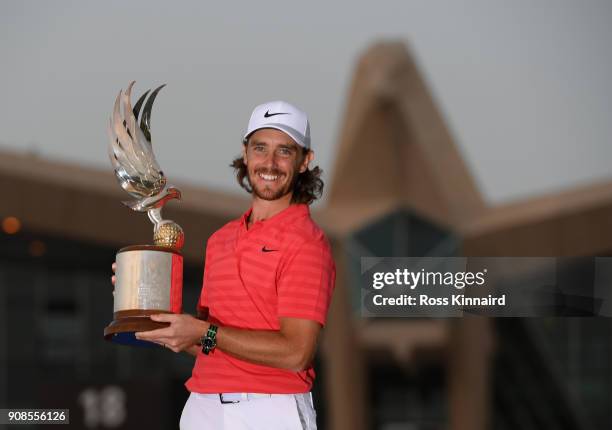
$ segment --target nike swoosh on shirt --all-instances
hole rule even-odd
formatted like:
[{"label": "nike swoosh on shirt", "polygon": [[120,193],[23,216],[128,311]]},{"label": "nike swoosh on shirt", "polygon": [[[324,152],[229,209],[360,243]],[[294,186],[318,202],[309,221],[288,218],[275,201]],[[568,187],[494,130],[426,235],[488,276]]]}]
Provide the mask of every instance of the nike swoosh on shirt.
[{"label": "nike swoosh on shirt", "polygon": [[288,114],[290,113],[277,112],[279,113],[269,113],[269,111],[266,111],[266,113],[264,115],[265,118],[271,117],[277,115],[281,115]]},{"label": "nike swoosh on shirt", "polygon": [[264,252],[274,252],[279,250],[273,249],[268,249],[264,246],[263,246],[261,251]]}]

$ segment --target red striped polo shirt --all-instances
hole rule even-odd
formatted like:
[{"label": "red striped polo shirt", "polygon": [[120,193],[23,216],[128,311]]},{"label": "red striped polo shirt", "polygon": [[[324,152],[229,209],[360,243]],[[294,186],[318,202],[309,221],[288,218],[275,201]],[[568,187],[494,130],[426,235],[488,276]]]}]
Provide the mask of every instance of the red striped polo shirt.
[{"label": "red striped polo shirt", "polygon": [[[335,267],[329,244],[323,232],[311,219],[308,205],[296,204],[263,221],[255,222],[248,230],[246,223],[252,209],[239,218],[225,225],[210,237],[207,244],[203,285],[198,307],[209,309],[209,321],[217,325],[256,330],[280,330],[279,317],[289,317],[313,320],[324,326],[335,282]],[[186,383],[187,390],[202,393],[239,392],[280,393],[300,393],[310,391],[315,375],[313,368],[297,372],[255,364],[233,357],[216,348],[210,355],[199,353],[191,377]]]}]

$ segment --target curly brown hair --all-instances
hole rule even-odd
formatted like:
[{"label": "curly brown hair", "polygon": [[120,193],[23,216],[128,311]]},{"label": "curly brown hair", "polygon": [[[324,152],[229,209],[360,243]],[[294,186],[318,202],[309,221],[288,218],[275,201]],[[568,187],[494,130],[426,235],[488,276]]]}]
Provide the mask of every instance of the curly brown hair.
[{"label": "curly brown hair", "polygon": [[[321,178],[322,170],[316,165],[313,169],[308,168],[297,176],[294,186],[291,203],[299,203],[310,204],[321,197],[324,185]],[[248,178],[248,171],[242,156],[234,159],[230,165],[235,170],[236,178],[240,186],[250,193],[254,192],[253,191]],[[306,156],[310,150],[302,147],[302,155]],[[246,142],[242,144],[246,145]]]}]

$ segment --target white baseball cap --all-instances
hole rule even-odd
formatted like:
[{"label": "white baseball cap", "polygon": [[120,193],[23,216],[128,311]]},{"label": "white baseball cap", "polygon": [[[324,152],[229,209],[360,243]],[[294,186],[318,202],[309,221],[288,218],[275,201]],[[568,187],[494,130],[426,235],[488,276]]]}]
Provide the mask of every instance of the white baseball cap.
[{"label": "white baseball cap", "polygon": [[282,131],[288,135],[299,145],[310,150],[310,128],[307,116],[304,112],[287,102],[281,101],[272,101],[260,105],[254,108],[249,121],[247,130],[244,136],[244,142],[254,131],[264,128],[272,128]]}]

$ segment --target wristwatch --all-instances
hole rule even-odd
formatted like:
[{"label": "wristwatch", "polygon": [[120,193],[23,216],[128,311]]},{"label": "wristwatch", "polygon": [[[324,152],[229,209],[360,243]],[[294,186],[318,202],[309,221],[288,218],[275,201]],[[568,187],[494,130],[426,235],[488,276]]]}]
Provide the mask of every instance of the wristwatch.
[{"label": "wristwatch", "polygon": [[216,347],[216,336],[218,328],[216,325],[210,324],[210,325],[206,333],[201,337],[202,352],[207,355]]}]

